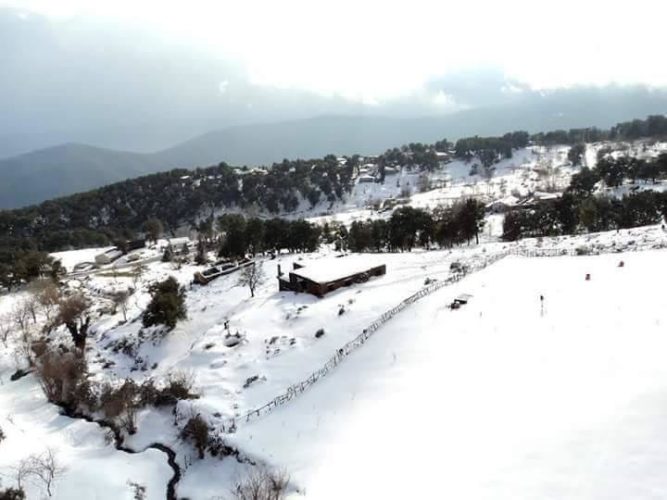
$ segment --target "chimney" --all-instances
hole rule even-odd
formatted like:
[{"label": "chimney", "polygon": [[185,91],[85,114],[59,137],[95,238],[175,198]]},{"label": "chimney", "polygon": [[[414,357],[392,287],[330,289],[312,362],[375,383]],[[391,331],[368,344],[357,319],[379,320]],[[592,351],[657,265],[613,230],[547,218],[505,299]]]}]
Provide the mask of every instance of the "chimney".
[{"label": "chimney", "polygon": [[282,275],[281,269],[281,265],[279,263],[277,266],[277,276],[279,279]]}]

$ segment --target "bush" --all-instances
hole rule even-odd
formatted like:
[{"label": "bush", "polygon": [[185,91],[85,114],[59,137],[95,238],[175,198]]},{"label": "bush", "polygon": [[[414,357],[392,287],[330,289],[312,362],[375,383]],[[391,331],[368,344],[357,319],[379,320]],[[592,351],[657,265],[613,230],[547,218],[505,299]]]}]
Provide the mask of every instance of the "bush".
[{"label": "bush", "polygon": [[118,418],[122,427],[131,435],[136,433],[136,418],[137,412],[141,405],[140,390],[139,386],[131,379],[126,379],[121,386],[115,388],[108,383],[103,386],[100,398],[100,408],[104,413],[106,417],[114,419]]},{"label": "bush", "polygon": [[5,435],[1,427],[0,430],[0,442],[1,442],[5,439]]},{"label": "bush", "polygon": [[143,315],[143,325],[147,327],[155,325],[164,325],[173,330],[178,320],[187,318],[187,312],[185,304],[185,288],[179,285],[177,281],[174,277],[170,277],[165,280],[151,285],[149,289],[152,299]]},{"label": "bush", "polygon": [[237,483],[231,493],[234,500],[281,500],[285,497],[289,483],[289,477],[283,473],[274,472],[261,468],[251,472],[246,478]]},{"label": "bush", "polygon": [[164,387],[160,389],[156,386],[154,381],[150,379],[143,383],[139,389],[140,395],[140,399],[143,405],[164,406],[176,404],[180,400],[196,399],[200,396],[193,391],[194,382],[191,376],[182,372],[169,374],[169,376]]},{"label": "bush", "polygon": [[130,481],[127,483],[130,487],[132,491],[134,500],[145,500],[146,496],[146,492],[147,490],[146,486],[136,482]]},{"label": "bush", "polygon": [[325,330],[321,328],[317,330],[315,334],[315,338],[320,338],[325,335]]},{"label": "bush", "polygon": [[87,377],[87,367],[85,359],[68,351],[63,352],[47,351],[37,360],[35,372],[41,387],[48,401],[61,406],[68,410],[73,411],[84,405],[89,407],[94,406],[94,398]]},{"label": "bush", "polygon": [[176,400],[197,399],[198,395],[192,391],[194,383],[194,380],[192,376],[184,372],[169,373],[166,387],[162,389],[163,396],[171,397]]},{"label": "bush", "polygon": [[209,427],[207,423],[199,414],[189,419],[187,423],[181,432],[181,437],[182,439],[191,441],[197,450],[200,460],[204,458],[209,439]]},{"label": "bush", "polygon": [[0,500],[25,500],[26,496],[24,490],[21,488],[9,488],[7,489],[0,489]]}]

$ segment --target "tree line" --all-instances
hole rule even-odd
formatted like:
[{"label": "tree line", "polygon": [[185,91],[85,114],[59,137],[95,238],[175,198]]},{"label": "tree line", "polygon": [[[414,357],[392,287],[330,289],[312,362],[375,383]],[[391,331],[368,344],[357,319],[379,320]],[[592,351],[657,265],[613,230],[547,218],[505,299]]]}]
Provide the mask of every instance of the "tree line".
[{"label": "tree line", "polygon": [[350,229],[340,236],[343,246],[353,252],[411,251],[415,246],[427,249],[434,245],[450,249],[453,245],[469,242],[474,239],[478,242],[478,237],[484,225],[484,204],[474,199],[468,199],[448,207],[439,207],[430,213],[424,210],[407,206],[396,209],[388,220],[379,220],[356,221],[351,224]]},{"label": "tree line", "polygon": [[583,168],[580,172],[574,175],[568,188],[562,196],[556,200],[538,202],[532,208],[513,209],[505,215],[502,236],[504,240],[512,241],[527,237],[553,236],[574,234],[578,232],[594,232],[629,228],[659,223],[663,217],[667,218],[667,192],[646,191],[634,192],[621,198],[594,195],[593,191],[602,174],[595,169]]},{"label": "tree line", "polygon": [[217,228],[223,235],[219,237],[217,243],[218,255],[222,257],[239,258],[249,254],[254,255],[265,252],[279,252],[284,249],[293,252],[311,252],[316,251],[320,244],[321,227],[302,219],[296,220],[289,220],[278,218],[264,220],[257,218],[247,218],[239,214],[225,214],[217,219]]},{"label": "tree line", "polygon": [[[146,234],[145,221],[150,218],[160,219],[168,234],[183,226],[197,227],[201,216],[232,208],[253,212],[270,214],[291,213],[300,208],[343,199],[352,189],[355,172],[362,159],[357,155],[348,156],[342,162],[332,154],[319,159],[303,160],[284,160],[266,169],[233,168],[224,163],[204,168],[178,169],[127,180],[90,191],[44,202],[35,206],[0,212],[0,285],[9,286],[32,278],[60,272],[56,264],[48,259],[47,252],[114,244]],[[424,170],[434,170],[440,161],[438,153],[447,152],[466,161],[479,160],[484,173],[491,173],[495,162],[512,156],[514,150],[530,144],[571,144],[570,160],[581,164],[586,142],[605,140],[657,139],[667,137],[667,117],[656,115],[645,119],[622,122],[607,130],[587,128],[554,131],[530,135],[524,131],[516,131],[497,137],[471,137],[458,139],[454,144],[444,139],[431,144],[413,143],[386,151],[376,159],[380,173],[378,180],[383,181],[385,167],[406,167]],[[665,173],[665,160],[651,161],[629,158],[615,158],[607,155],[602,157],[595,174],[611,186],[619,185],[625,179],[655,180]],[[294,241],[280,243],[280,247],[301,249]],[[395,235],[384,247],[400,248]],[[379,226],[375,233],[384,234]],[[259,224],[253,221],[250,228]]]}]

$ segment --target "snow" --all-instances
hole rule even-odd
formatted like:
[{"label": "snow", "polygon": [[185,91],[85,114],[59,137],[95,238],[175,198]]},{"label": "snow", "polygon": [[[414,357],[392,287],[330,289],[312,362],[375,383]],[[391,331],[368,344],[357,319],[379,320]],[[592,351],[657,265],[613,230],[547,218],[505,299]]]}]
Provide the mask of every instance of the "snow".
[{"label": "snow", "polygon": [[[667,277],[665,250],[632,254],[541,259],[509,258],[423,300],[391,321],[363,348],[351,355],[336,371],[291,404],[250,425],[241,427],[232,440],[247,449],[290,471],[311,498],[510,498],[651,498],[667,488],[665,437],[667,370],[663,355],[667,342],[663,332],[667,297],[658,290]],[[447,310],[444,305],[459,293],[473,293],[472,301],[457,311]],[[539,294],[545,295],[546,313],[540,315]],[[585,272],[592,274],[592,281],[584,281]],[[626,267],[616,267],[621,258]]]},{"label": "snow", "polygon": [[[383,326],[374,337],[308,391],[269,415],[246,423],[241,417],[236,434],[224,434],[224,439],[252,460],[287,471],[306,498],[423,498],[441,492],[444,498],[649,498],[645,491],[662,491],[664,475],[652,472],[661,468],[660,402],[667,376],[660,361],[665,300],[658,287],[664,279],[665,249],[591,257],[509,258],[415,303]],[[594,253],[667,247],[667,232],[658,226],[568,237],[527,239],[515,244],[492,242],[449,250],[380,254],[357,254],[339,258],[327,248],[314,254],[282,255],[262,263],[267,277],[251,300],[248,289],[237,286],[238,275],[224,276],[206,286],[189,285],[198,266],[148,262],[139,278],[102,272],[69,282],[89,294],[101,311],[111,290],[136,287],[125,324],[121,316],[95,313],[87,356],[92,380],[161,379],[178,370],[192,375],[201,398],[179,404],[179,415],[201,414],[216,428],[261,406],[316,371],[340,348],[386,311],[424,287],[425,280],[447,278],[451,262],[472,263],[509,248],[575,250],[583,247]],[[28,454],[54,448],[68,471],[57,483],[55,498],[70,498],[74,487],[83,492],[101,482],[106,492],[99,498],[130,498],[129,479],[148,485],[149,498],[162,497],[171,472],[163,454],[152,449],[132,456],[112,449],[97,426],[63,417],[44,398],[32,375],[13,383],[7,380],[17,362],[11,345],[0,356],[0,425],[9,437],[0,444],[0,474],[12,485],[12,466]],[[190,445],[182,441],[170,410],[145,408],[137,417],[138,432],[126,444],[139,451],[156,441],[176,449],[183,474],[177,493],[192,498],[212,498],[224,493],[250,466],[231,459],[208,458],[200,462]],[[187,287],[188,317],[162,340],[140,342],[140,316],[148,301],[147,285],[172,274]],[[277,264],[287,271],[295,261],[321,273],[344,274],[347,269],[386,264],[388,274],[322,297],[277,291]],[[27,292],[0,295],[0,311],[9,311]],[[137,360],[113,348],[114,342],[136,342]],[[445,307],[460,294],[472,294],[470,302],[454,312]],[[502,224],[502,215],[491,215],[486,230],[494,233]],[[239,332],[242,342],[228,348],[224,337]],[[539,294],[546,297],[546,314],[540,315]],[[34,441],[19,442],[24,433],[34,437]],[[67,339],[66,332],[58,331],[55,338]]]},{"label": "snow", "polygon": [[[170,409],[144,408],[137,416],[138,432],[125,442],[140,453],[127,454],[106,443],[99,426],[61,416],[45,399],[33,375],[11,383],[8,377],[21,362],[12,339],[0,350],[0,426],[8,437],[0,445],[0,473],[5,487],[13,484],[13,468],[23,457],[52,447],[67,470],[56,484],[54,498],[133,498],[127,480],[147,485],[148,498],[162,498],[171,473],[163,453],[145,448],[157,441],[173,448],[183,472],[178,497],[219,498],[250,466],[230,458],[198,460],[192,447],[179,438],[178,419],[199,413],[216,429],[236,417],[239,429],[223,438],[252,461],[285,470],[306,498],[419,498],[496,499],[535,498],[638,499],[659,498],[667,488],[665,439],[667,366],[664,362],[665,268],[667,233],[659,226],[563,237],[526,239],[512,244],[501,242],[503,214],[489,214],[479,244],[447,250],[337,256],[329,247],[312,254],[281,255],[261,261],[266,277],[252,298],[233,273],[204,286],[192,285],[193,273],[202,267],[159,262],[159,247],[140,250],[142,269],[138,276],[125,257],[110,267],[66,279],[68,288],[84,291],[95,304],[87,354],[92,381],[161,380],[175,372],[191,374],[201,398],[180,403],[175,416]],[[427,209],[471,196],[488,203],[494,200],[514,201],[521,195],[561,192],[577,169],[567,164],[567,146],[546,148],[531,146],[498,163],[491,179],[469,175],[471,164],[456,160],[429,175],[435,189],[416,194],[420,174],[404,168],[381,183],[357,184],[344,202],[312,208],[303,199],[298,215],[319,223],[391,217],[391,209],[378,211],[371,206],[413,191],[406,204]],[[308,377],[378,317],[432,281],[447,278],[453,261],[470,265],[512,248],[605,255],[581,257],[526,258],[510,257],[416,302],[388,322],[366,343],[305,393],[264,417],[246,423],[242,417]],[[141,315],[149,300],[148,285],[172,275],[187,289],[188,317],[162,338],[150,338],[155,330],[141,328]],[[277,290],[277,265],[287,274],[295,261],[305,266],[296,272],[324,282],[385,263],[387,275],[329,293],[323,298]],[[111,292],[134,288],[126,318],[107,312]],[[68,270],[81,261],[89,261],[109,247],[56,253]],[[29,294],[24,289],[0,295],[0,322]],[[632,146],[637,154],[656,156],[667,144]],[[472,295],[469,303],[454,311],[445,307],[462,294]],[[601,144],[587,146],[585,163],[592,167]],[[51,334],[55,342],[70,340],[62,327]],[[44,493],[31,483],[27,497],[38,498]],[[133,346],[134,356],[118,348],[123,342]],[[229,336],[237,334],[242,341],[230,348]],[[626,184],[614,191],[619,196],[632,188]],[[545,296],[545,311],[541,311],[539,296]]]},{"label": "snow", "polygon": [[318,259],[307,261],[299,261],[298,263],[305,267],[288,271],[319,283],[324,283],[344,278],[367,271],[372,268],[380,266],[384,263],[383,256],[379,255],[374,259],[368,255],[344,255],[337,258],[330,258]]},{"label": "snow", "polygon": [[62,265],[68,272],[72,271],[75,265],[84,262],[89,262],[94,263],[97,255],[104,253],[114,248],[115,247],[99,247],[97,248],[91,248],[79,250],[74,250],[50,253],[52,254],[49,254],[57,260],[60,260]]},{"label": "snow", "polygon": [[[162,453],[156,450],[149,450],[134,455],[115,450],[113,446],[105,441],[105,433],[95,424],[59,415],[55,406],[47,404],[35,379],[31,375],[16,382],[9,382],[9,372],[4,371],[0,373],[0,425],[7,438],[0,443],[0,475],[3,479],[3,486],[14,485],[15,469],[19,461],[31,455],[41,455],[49,448],[54,452],[57,462],[63,470],[62,474],[56,479],[52,499],[90,498],[113,500],[134,498],[127,481],[133,481],[146,486],[146,499],[163,499],[167,483],[172,473]],[[46,498],[46,492],[40,483],[26,481],[26,498]]]}]

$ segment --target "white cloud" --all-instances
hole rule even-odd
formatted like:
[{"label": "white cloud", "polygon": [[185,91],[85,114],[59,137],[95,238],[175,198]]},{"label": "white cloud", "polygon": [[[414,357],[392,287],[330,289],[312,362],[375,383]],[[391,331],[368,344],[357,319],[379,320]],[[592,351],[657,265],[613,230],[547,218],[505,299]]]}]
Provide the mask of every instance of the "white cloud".
[{"label": "white cloud", "polygon": [[462,0],[458,1],[418,0],[395,2],[368,0],[245,0],[193,0],[186,2],[128,1],[91,2],[87,0],[0,0],[0,5],[9,5],[43,13],[61,20],[73,16],[94,16],[154,26],[173,38],[202,45],[224,57],[240,61],[246,68],[253,82],[265,85],[302,88],[330,95],[337,94],[368,102],[375,102],[413,92],[422,87],[427,80],[453,71],[486,65],[500,68],[509,77],[538,90],[579,84],[636,83],[667,86],[667,67],[661,63],[663,47],[661,20],[665,18],[667,6],[654,0],[636,0],[629,4],[625,1],[569,0],[548,3],[525,0]]}]

